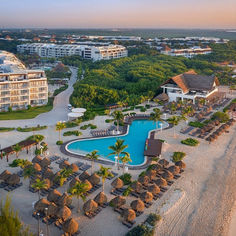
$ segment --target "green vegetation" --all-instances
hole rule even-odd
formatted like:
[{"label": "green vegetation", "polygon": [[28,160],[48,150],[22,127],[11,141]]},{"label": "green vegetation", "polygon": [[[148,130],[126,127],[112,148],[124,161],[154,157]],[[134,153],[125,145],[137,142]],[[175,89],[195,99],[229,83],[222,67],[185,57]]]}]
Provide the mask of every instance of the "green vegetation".
[{"label": "green vegetation", "polygon": [[111,123],[115,120],[111,119],[106,119],[105,122],[107,123]]},{"label": "green vegetation", "polygon": [[197,146],[199,143],[199,141],[195,139],[189,138],[186,139],[181,141],[181,143],[189,146]]},{"label": "green vegetation", "polygon": [[78,136],[82,135],[82,132],[78,131],[74,130],[76,131],[67,131],[63,133],[63,136],[70,136],[75,135],[73,136]]},{"label": "green vegetation", "polygon": [[186,156],[186,153],[182,152],[174,152],[172,158],[172,160],[175,164],[175,162],[180,161]]},{"label": "green vegetation", "polygon": [[216,120],[216,119],[220,121],[222,123],[224,123],[228,121],[229,119],[229,115],[226,113],[218,111],[219,112],[214,113],[211,118],[212,120]]},{"label": "green vegetation", "polygon": [[132,180],[131,181],[132,177],[131,174],[127,173],[124,174],[119,177],[124,183],[124,185],[128,185],[131,184]]},{"label": "green vegetation", "polygon": [[88,124],[81,126],[80,129],[85,130],[89,128],[94,129],[98,128],[97,127],[97,126],[92,124]]},{"label": "green vegetation", "polygon": [[7,132],[15,130],[15,128],[5,127],[0,127],[0,132]]},{"label": "green vegetation", "polygon": [[161,216],[153,213],[151,213],[147,218],[146,222],[150,225],[154,227],[157,223],[157,222],[161,220]]},{"label": "green vegetation", "polygon": [[227,112],[231,104],[236,103],[236,98],[232,100],[230,104],[223,109],[223,112]]},{"label": "green vegetation", "polygon": [[56,143],[56,145],[62,145],[63,143],[63,141],[58,140]]},{"label": "green vegetation", "polygon": [[13,208],[11,203],[11,199],[7,196],[5,202],[1,201],[0,210],[0,231],[2,236],[11,236],[9,235],[16,236],[33,236],[33,234],[31,233],[29,233],[29,229],[24,227],[19,217],[17,212],[15,212]]},{"label": "green vegetation", "polygon": [[35,127],[28,127],[24,128],[18,127],[16,130],[20,132],[26,132],[37,131],[45,129],[47,129],[47,126],[41,126],[39,125]]},{"label": "green vegetation", "polygon": [[52,110],[53,106],[53,102],[54,98],[49,98],[48,100],[48,104],[44,106],[32,107],[30,109],[24,110],[13,111],[3,112],[0,113],[0,120],[9,120],[26,119],[30,119],[34,118],[38,115],[42,113],[48,112]]},{"label": "green vegetation", "polygon": [[59,88],[54,91],[53,96],[56,96],[67,89],[68,87],[67,83],[66,85],[63,86]]},{"label": "green vegetation", "polygon": [[38,142],[38,143],[42,141],[44,138],[44,136],[39,134],[34,135],[30,136],[25,140],[34,140]]},{"label": "green vegetation", "polygon": [[198,121],[190,121],[188,124],[191,126],[199,128],[202,128],[206,125]]},{"label": "green vegetation", "polygon": [[71,128],[79,126],[82,121],[81,119],[77,119],[73,121],[69,121],[65,122],[66,128]]}]

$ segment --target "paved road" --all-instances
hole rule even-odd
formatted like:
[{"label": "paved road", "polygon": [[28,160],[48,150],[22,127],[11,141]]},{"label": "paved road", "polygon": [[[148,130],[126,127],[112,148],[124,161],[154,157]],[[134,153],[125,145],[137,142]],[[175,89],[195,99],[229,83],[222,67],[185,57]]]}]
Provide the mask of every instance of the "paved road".
[{"label": "paved road", "polygon": [[43,113],[32,119],[22,120],[12,120],[8,121],[4,120],[5,121],[0,121],[0,127],[22,127],[26,126],[45,125],[51,126],[49,125],[55,125],[58,121],[62,121],[67,120],[67,115],[69,111],[67,107],[69,103],[69,98],[73,91],[73,84],[76,82],[77,78],[77,69],[71,68],[70,68],[72,73],[71,78],[69,81],[68,86],[69,84],[68,89],[65,90],[55,97],[54,101],[53,108],[50,112],[44,113]]}]

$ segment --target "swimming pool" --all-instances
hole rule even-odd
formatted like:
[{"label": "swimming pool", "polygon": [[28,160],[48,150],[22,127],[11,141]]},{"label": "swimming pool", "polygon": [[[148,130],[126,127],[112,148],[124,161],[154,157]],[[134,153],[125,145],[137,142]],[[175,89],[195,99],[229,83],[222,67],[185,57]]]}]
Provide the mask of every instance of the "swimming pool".
[{"label": "swimming pool", "polygon": [[[114,145],[117,139],[121,139],[125,140],[124,143],[129,146],[124,150],[129,152],[131,157],[132,161],[129,165],[135,166],[143,164],[145,160],[144,154],[144,147],[147,136],[148,138],[148,133],[152,130],[156,129],[156,123],[152,121],[148,120],[134,120],[130,126],[127,134],[119,136],[113,137],[96,138],[81,140],[74,141],[66,145],[66,150],[71,153],[76,154],[85,155],[93,150],[97,150],[99,155],[106,160],[115,162],[114,156],[108,156],[112,151],[107,147]],[[162,123],[162,128],[168,127],[168,123],[165,122],[158,122],[158,127],[160,130],[160,124]]]}]

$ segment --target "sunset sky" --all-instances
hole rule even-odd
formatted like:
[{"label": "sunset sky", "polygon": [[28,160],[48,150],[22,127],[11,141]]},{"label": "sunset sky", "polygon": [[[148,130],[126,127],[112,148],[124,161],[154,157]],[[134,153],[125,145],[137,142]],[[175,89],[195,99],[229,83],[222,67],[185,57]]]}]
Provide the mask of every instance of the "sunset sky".
[{"label": "sunset sky", "polygon": [[37,0],[0,0],[0,27],[37,27],[60,28],[133,28],[188,28],[236,28],[236,0]]}]

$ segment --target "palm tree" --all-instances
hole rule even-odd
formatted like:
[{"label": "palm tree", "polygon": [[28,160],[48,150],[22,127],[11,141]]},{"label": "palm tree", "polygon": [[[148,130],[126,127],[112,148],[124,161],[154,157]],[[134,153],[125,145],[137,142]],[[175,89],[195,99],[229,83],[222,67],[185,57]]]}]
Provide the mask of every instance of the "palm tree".
[{"label": "palm tree", "polygon": [[103,112],[108,116],[110,115],[110,109],[107,109]]},{"label": "palm tree", "polygon": [[71,196],[76,196],[78,200],[78,212],[80,211],[79,204],[79,199],[81,198],[84,202],[86,199],[86,193],[88,190],[88,184],[86,183],[80,182],[76,182],[76,184],[71,188],[69,192],[73,195]]},{"label": "palm tree", "polygon": [[112,168],[107,168],[101,165],[100,168],[100,169],[97,174],[102,178],[102,186],[103,184],[102,189],[103,193],[104,191],[105,180],[109,177],[113,177],[113,175],[109,170]]},{"label": "palm tree", "polygon": [[57,180],[59,181],[60,186],[63,186],[64,183],[67,179],[73,172],[72,169],[69,168],[65,168],[60,171],[60,175],[57,176]]},{"label": "palm tree", "polygon": [[119,101],[118,103],[117,101],[117,105],[121,108],[122,111],[122,108],[126,105],[125,102]]},{"label": "palm tree", "polygon": [[173,114],[176,110],[176,104],[172,102],[170,105],[171,114]]},{"label": "palm tree", "polygon": [[15,144],[17,145],[12,146],[12,150],[15,151],[16,155],[16,158],[18,158],[19,153],[22,149],[22,148],[19,144]]},{"label": "palm tree", "polygon": [[123,121],[124,117],[123,113],[122,112],[117,110],[118,111],[114,111],[112,114],[112,115],[114,119],[115,121],[116,119],[117,125],[117,133],[119,130],[119,122],[122,121]]},{"label": "palm tree", "polygon": [[22,169],[26,169],[24,168],[31,166],[32,164],[33,163],[26,159],[18,159],[21,161],[18,163],[18,167],[19,165]]},{"label": "palm tree", "polygon": [[33,186],[32,187],[38,191],[38,196],[40,201],[40,190],[46,188],[47,186],[47,185],[44,180],[36,179],[35,183],[31,185]]},{"label": "palm tree", "polygon": [[168,119],[168,122],[173,125],[174,131],[174,138],[176,136],[175,133],[175,126],[178,125],[178,124],[180,120],[180,118],[176,116],[172,116],[172,117]]},{"label": "palm tree", "polygon": [[36,172],[34,168],[33,169],[33,165],[31,165],[27,166],[25,169],[24,167],[23,174],[24,179],[28,179],[34,176],[35,176]]},{"label": "palm tree", "polygon": [[58,122],[56,125],[56,131],[59,131],[59,141],[61,141],[61,129],[62,131],[65,127],[66,129],[66,124],[63,122]]},{"label": "palm tree", "polygon": [[162,121],[161,116],[162,113],[161,113],[160,109],[156,108],[152,110],[154,111],[154,112],[150,114],[150,120],[154,121],[155,123],[156,121],[156,128],[158,128],[158,121]]},{"label": "palm tree", "polygon": [[118,159],[118,171],[119,169],[119,161],[121,153],[123,155],[129,155],[129,153],[124,151],[124,148],[125,150],[128,146],[129,145],[124,145],[124,140],[120,139],[117,139],[115,145],[113,146],[109,146],[109,150],[110,148],[113,152],[108,155],[117,155]]},{"label": "palm tree", "polygon": [[125,155],[120,157],[120,161],[122,162],[123,166],[123,173],[124,175],[125,168],[125,164],[129,162],[133,162],[132,161],[130,157],[130,155]]},{"label": "palm tree", "polygon": [[85,156],[91,160],[92,169],[91,167],[91,175],[93,173],[94,161],[97,160],[98,160],[99,156],[97,153],[99,152],[96,150],[93,151]]}]

